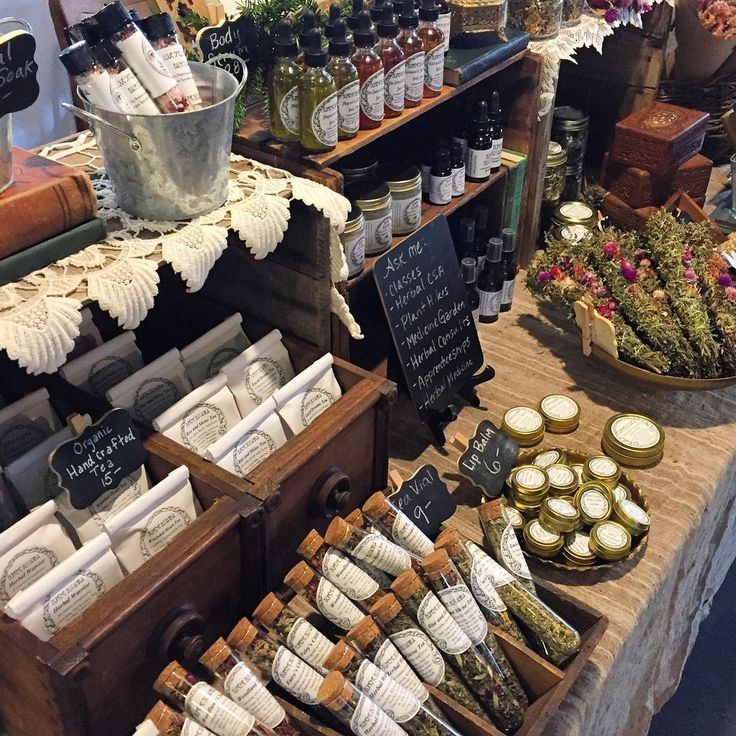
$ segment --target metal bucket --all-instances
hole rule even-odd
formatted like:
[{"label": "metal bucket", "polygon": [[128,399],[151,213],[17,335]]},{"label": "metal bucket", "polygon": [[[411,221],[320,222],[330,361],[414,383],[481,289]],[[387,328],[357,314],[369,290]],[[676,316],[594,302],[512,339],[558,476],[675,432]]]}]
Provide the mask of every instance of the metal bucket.
[{"label": "metal bucket", "polygon": [[108,175],[114,186],[118,205],[125,211],[138,217],[153,220],[176,220],[189,219],[221,207],[227,197],[229,161],[233,131],[235,102],[246,81],[247,72],[243,63],[243,78],[240,82],[229,72],[208,64],[189,62],[204,104],[209,105],[200,110],[174,114],[150,115],[128,115],[109,111],[91,104],[80,94],[87,112],[65,103],[64,107],[93,126]]}]

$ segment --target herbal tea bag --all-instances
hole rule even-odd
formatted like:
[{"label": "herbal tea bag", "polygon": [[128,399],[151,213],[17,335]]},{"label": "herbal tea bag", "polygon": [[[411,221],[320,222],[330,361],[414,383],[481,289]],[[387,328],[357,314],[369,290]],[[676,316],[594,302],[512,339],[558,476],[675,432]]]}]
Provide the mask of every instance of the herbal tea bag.
[{"label": "herbal tea bag", "polygon": [[54,501],[49,501],[34,510],[0,535],[0,609],[17,593],[25,589],[75,552],[75,547],[55,517],[56,505]]},{"label": "herbal tea bag", "polygon": [[231,361],[251,344],[242,328],[242,315],[234,314],[190,344],[181,349],[181,358],[192,385],[197,388],[213,377],[221,370],[224,365]]},{"label": "herbal tea bag", "polygon": [[205,456],[210,461],[243,478],[287,442],[281,421],[275,412],[275,403],[269,399],[239,422],[225,435],[208,447]]},{"label": "herbal tea bag", "polygon": [[113,550],[126,573],[132,572],[167,545],[198,516],[197,506],[190,482],[188,468],[182,466],[172,471],[169,475],[121,512],[106,521],[104,527],[111,540]]},{"label": "herbal tea bag", "polygon": [[138,421],[150,427],[153,420],[191,391],[192,386],[181,361],[179,351],[172,349],[108,390],[105,395],[109,402],[114,406],[125,409]]},{"label": "herbal tea bag", "polygon": [[50,404],[48,391],[42,388],[13,403],[0,410],[0,465],[6,466],[62,428],[62,424]]},{"label": "herbal tea bag", "polygon": [[281,340],[282,336],[280,331],[275,329],[221,368],[221,372],[227,377],[227,384],[234,395],[241,414],[244,418],[261,405],[292,379],[295,374],[288,353]]},{"label": "herbal tea bag", "polygon": [[102,534],[78,550],[22,592],[18,593],[6,604],[5,612],[44,642],[77,618],[92,604],[123,579],[123,573],[110,548],[110,538]]},{"label": "herbal tea bag", "polygon": [[204,456],[208,447],[232,429],[241,419],[233,395],[226,386],[226,378],[222,375],[218,375],[191,392],[153,420],[153,428],[200,456]]},{"label": "herbal tea bag", "polygon": [[59,373],[66,381],[95,396],[101,397],[105,396],[106,391],[141,369],[144,365],[142,355],[136,343],[135,333],[126,331],[109,341],[102,344],[59,368]]},{"label": "herbal tea bag", "polygon": [[81,542],[85,543],[104,531],[104,525],[107,520],[111,519],[143,495],[149,488],[149,482],[145,467],[141,466],[137,471],[125,477],[117,487],[102,494],[98,499],[85,509],[76,509],[71,503],[68,491],[62,490],[56,498],[59,512],[66,522],[73,527]]},{"label": "herbal tea bag", "polygon": [[92,350],[103,343],[103,341],[99,331],[93,320],[91,309],[85,307],[80,312],[82,319],[79,336],[74,341],[74,347],[71,352],[67,355],[67,363]]},{"label": "herbal tea bag", "polygon": [[330,353],[315,362],[274,394],[278,413],[294,435],[298,434],[343,395],[332,368],[334,358]]}]

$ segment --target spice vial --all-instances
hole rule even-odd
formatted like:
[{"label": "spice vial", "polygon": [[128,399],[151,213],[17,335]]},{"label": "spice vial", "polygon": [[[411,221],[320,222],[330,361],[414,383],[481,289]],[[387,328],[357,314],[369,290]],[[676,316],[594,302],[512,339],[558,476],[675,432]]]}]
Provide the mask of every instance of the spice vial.
[{"label": "spice vial", "polygon": [[365,247],[366,243],[365,222],[363,214],[359,206],[353,205],[346,222],[345,228],[341,236],[341,240],[348,268],[348,277],[352,278],[358,275],[363,271],[365,259]]},{"label": "spice vial", "polygon": [[615,502],[613,510],[612,519],[618,522],[628,530],[632,537],[640,536],[649,530],[651,521],[648,513],[635,502],[627,498]]},{"label": "spice vial", "polygon": [[611,491],[603,483],[595,481],[582,484],[575,497],[576,505],[580,512],[581,520],[587,525],[592,525],[604,520],[608,519],[612,511],[612,498]]},{"label": "spice vial", "polygon": [[556,556],[564,544],[563,536],[557,532],[548,530],[541,524],[539,520],[531,520],[524,528],[523,536],[526,547],[529,552],[542,557],[549,558]]},{"label": "spice vial", "polygon": [[602,521],[593,526],[590,533],[590,549],[599,557],[610,562],[618,561],[624,558],[631,550],[632,539],[628,530],[619,523],[611,521]]},{"label": "spice vial", "polygon": [[575,493],[579,485],[579,480],[577,475],[573,469],[566,465],[557,463],[547,467],[546,470],[549,480],[550,486],[550,493],[557,496],[570,495]]},{"label": "spice vial", "polygon": [[574,531],[578,524],[580,518],[580,514],[577,508],[572,504],[561,498],[546,498],[542,503],[539,515],[539,522],[549,531],[554,531],[560,533],[568,533]]},{"label": "spice vial", "polygon": [[562,450],[556,449],[552,449],[543,451],[536,455],[532,463],[532,464],[542,468],[546,468],[555,464],[564,464],[566,461],[566,455]]},{"label": "spice vial", "polygon": [[544,397],[541,401],[538,409],[544,418],[546,430],[553,433],[568,433],[573,431],[578,427],[580,419],[580,407],[572,398],[559,394],[553,394]]},{"label": "spice vial", "polygon": [[586,459],[583,465],[583,478],[585,482],[594,480],[598,480],[611,487],[617,484],[621,474],[621,470],[616,462],[607,456],[597,456]]},{"label": "spice vial", "polygon": [[651,458],[658,455],[664,450],[665,434],[661,426],[653,420],[645,416],[631,413],[617,414],[609,419],[604,429],[603,438],[606,443],[620,454],[629,456],[633,459],[646,458]]},{"label": "spice vial", "polygon": [[530,407],[517,406],[510,409],[504,414],[501,430],[517,441],[520,446],[532,446],[539,443],[544,438],[544,419],[538,411]]},{"label": "spice vial", "polygon": [[69,46],[59,54],[59,58],[80,89],[86,99],[95,106],[116,112],[126,112],[118,107],[111,93],[111,87],[109,74],[97,61],[90,50],[86,42],[82,40]]},{"label": "spice vial", "polygon": [[421,173],[415,165],[394,167],[380,167],[379,176],[390,189],[392,201],[392,235],[405,235],[413,232],[421,225],[422,207],[422,180]]},{"label": "spice vial", "polygon": [[590,536],[580,531],[575,531],[565,535],[563,549],[562,553],[565,560],[577,566],[586,567],[595,563],[596,559],[596,555],[590,548]]},{"label": "spice vial", "polygon": [[372,256],[382,253],[388,249],[391,243],[393,224],[392,199],[391,192],[387,184],[377,184],[365,182],[359,182],[346,187],[346,195],[351,202],[360,208],[363,213],[365,226],[365,255]]}]

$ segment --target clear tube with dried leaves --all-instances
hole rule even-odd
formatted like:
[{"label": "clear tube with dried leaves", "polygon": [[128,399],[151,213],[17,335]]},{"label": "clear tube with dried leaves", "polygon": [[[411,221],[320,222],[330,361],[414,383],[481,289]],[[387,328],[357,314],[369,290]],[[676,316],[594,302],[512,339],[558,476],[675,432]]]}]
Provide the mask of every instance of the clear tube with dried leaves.
[{"label": "clear tube with dried leaves", "polygon": [[432,541],[402,512],[395,508],[382,492],[377,492],[370,497],[362,507],[364,513],[378,529],[383,534],[408,551],[421,559],[432,552],[433,548]]}]

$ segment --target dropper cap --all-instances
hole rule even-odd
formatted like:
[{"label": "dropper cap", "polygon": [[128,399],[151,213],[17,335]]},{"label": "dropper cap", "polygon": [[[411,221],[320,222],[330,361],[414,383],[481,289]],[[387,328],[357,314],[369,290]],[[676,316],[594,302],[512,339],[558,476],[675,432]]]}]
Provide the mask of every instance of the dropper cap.
[{"label": "dropper cap", "polygon": [[352,0],[352,8],[351,15],[348,17],[347,22],[348,27],[352,32],[358,29],[359,13],[365,9],[365,0]]},{"label": "dropper cap", "polygon": [[306,44],[303,46],[304,50],[304,59],[306,66],[313,68],[322,67],[326,66],[328,57],[327,50],[322,47],[322,35],[318,29],[314,28],[305,35]]},{"label": "dropper cap", "polygon": [[297,47],[293,32],[291,23],[286,20],[280,20],[275,24],[273,33],[274,51],[276,58],[297,57]]},{"label": "dropper cap", "polygon": [[383,14],[383,8],[384,0],[374,0],[373,5],[370,10],[370,16],[372,21],[376,23],[382,18]]},{"label": "dropper cap", "polygon": [[311,10],[306,10],[301,17],[301,25],[299,33],[299,44],[302,49],[306,49],[309,45],[309,32],[317,27],[317,23],[315,13]]},{"label": "dropper cap", "polygon": [[478,102],[473,120],[475,123],[482,124],[489,124],[488,107],[487,101],[483,100]]},{"label": "dropper cap", "polygon": [[337,3],[332,3],[329,7],[329,13],[328,20],[325,25],[325,34],[328,39],[332,39],[335,35],[335,22],[341,18],[341,6]]},{"label": "dropper cap", "polygon": [[491,98],[491,114],[496,115],[500,114],[501,110],[500,103],[500,96],[498,91],[493,91]]},{"label": "dropper cap", "polygon": [[432,174],[436,171],[445,171],[450,168],[450,151],[446,148],[440,148],[435,152],[433,161]]},{"label": "dropper cap", "polygon": [[400,15],[398,21],[400,28],[417,28],[419,22],[417,14],[412,1],[408,1],[403,3]]},{"label": "dropper cap", "polygon": [[373,46],[375,42],[375,35],[372,29],[371,17],[369,12],[365,10],[359,12],[357,29],[354,32],[354,42],[356,46]]},{"label": "dropper cap", "polygon": [[422,0],[422,4],[419,10],[419,19],[425,21],[438,21],[439,9],[433,0]]},{"label": "dropper cap", "polygon": [[330,39],[329,44],[329,54],[332,56],[349,56],[352,49],[352,45],[347,39],[347,24],[344,18],[338,18],[333,25],[333,35]]},{"label": "dropper cap", "polygon": [[377,24],[377,32],[379,37],[384,38],[395,38],[398,33],[398,26],[397,19],[394,13],[393,3],[389,0],[383,4],[381,17]]},{"label": "dropper cap", "polygon": [[475,228],[475,222],[472,218],[466,217],[461,219],[460,224],[460,231],[459,238],[461,242],[472,244],[474,240]]},{"label": "dropper cap", "polygon": [[450,149],[451,160],[453,168],[458,168],[464,164],[463,155],[463,149],[462,144],[458,141],[452,141]]},{"label": "dropper cap", "polygon": [[488,242],[487,255],[487,262],[494,263],[499,263],[501,260],[503,245],[503,241],[499,238],[490,238]]}]

